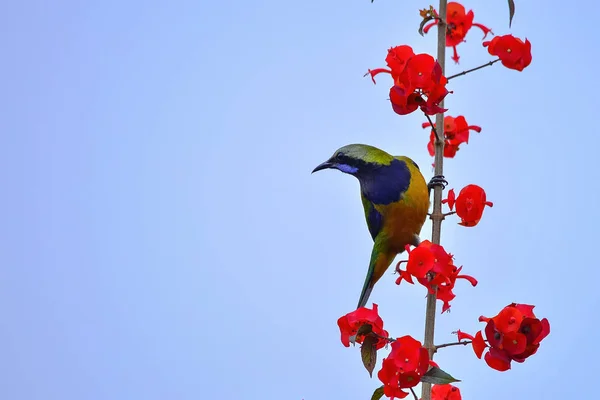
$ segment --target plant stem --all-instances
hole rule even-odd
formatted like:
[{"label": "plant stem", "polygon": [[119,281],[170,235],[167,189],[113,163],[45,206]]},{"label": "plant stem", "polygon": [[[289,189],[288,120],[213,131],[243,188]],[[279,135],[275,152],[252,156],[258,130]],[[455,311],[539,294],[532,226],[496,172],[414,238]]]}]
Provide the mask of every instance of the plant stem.
[{"label": "plant stem", "polygon": [[[435,351],[434,340],[436,309],[436,296],[437,288],[433,294],[428,293],[427,297],[424,340],[424,345],[429,351],[430,359],[432,359]],[[438,22],[437,59],[443,74],[445,73],[446,43],[446,25],[445,21],[447,13],[447,0],[439,0],[438,14],[441,18]],[[435,244],[440,244],[441,234],[441,225],[444,217],[442,213],[442,196],[443,188],[439,185],[434,187],[433,211],[431,216],[432,222],[432,242]],[[435,165],[435,176],[443,176],[444,131],[444,114],[439,112],[436,116],[436,131],[438,135],[434,143],[435,153],[434,161]],[[423,383],[421,400],[431,400],[431,383]],[[442,101],[439,106],[443,109],[444,105]]]},{"label": "plant stem", "polygon": [[411,391],[413,395],[415,400],[419,400],[413,388],[411,387],[410,386],[410,391]]},{"label": "plant stem", "polygon": [[438,140],[442,140],[442,139],[437,130],[436,127],[433,122],[430,116],[426,113],[424,113],[427,119],[431,126],[431,127],[434,132],[437,139]]},{"label": "plant stem", "polygon": [[385,340],[391,343],[392,342],[396,341],[396,339],[389,337],[379,335],[374,332],[371,332],[367,335],[371,335],[375,337],[380,339]]},{"label": "plant stem", "polygon": [[447,81],[457,77],[462,76],[480,69],[490,66],[499,61],[500,61],[499,57],[498,59],[491,61],[487,63],[471,69],[463,71],[463,72],[447,77]]},{"label": "plant stem", "polygon": [[466,341],[461,341],[449,343],[442,344],[440,345],[436,345],[435,348],[436,351],[441,348],[449,347],[454,346],[463,345],[465,346],[472,343],[472,341],[468,340]]}]

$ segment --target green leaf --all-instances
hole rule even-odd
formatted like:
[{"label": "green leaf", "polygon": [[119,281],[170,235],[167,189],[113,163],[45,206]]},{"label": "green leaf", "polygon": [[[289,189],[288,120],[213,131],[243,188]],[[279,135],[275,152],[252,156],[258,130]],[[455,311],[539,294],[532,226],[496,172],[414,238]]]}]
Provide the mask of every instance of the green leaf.
[{"label": "green leaf", "polygon": [[359,335],[366,335],[372,332],[372,326],[369,324],[362,324],[357,331],[357,333],[349,338],[350,342],[355,345],[356,339]]},{"label": "green leaf", "polygon": [[361,347],[361,356],[363,364],[369,373],[371,377],[376,363],[377,355],[376,346],[378,339],[372,336],[366,336]]},{"label": "green leaf", "polygon": [[514,0],[508,0],[509,12],[509,28],[511,27],[512,21],[515,11],[515,5]]},{"label": "green leaf", "polygon": [[428,22],[435,19],[435,17],[431,15],[430,15],[426,17],[421,21],[418,32],[421,36],[424,36],[424,34],[423,30],[425,26],[427,23]]},{"label": "green leaf", "polygon": [[378,400],[382,398],[384,394],[384,387],[383,385],[381,386],[375,390],[371,398],[371,400]]},{"label": "green leaf", "polygon": [[444,371],[437,367],[433,367],[421,377],[421,382],[429,383],[434,384],[446,384],[455,382],[459,382],[461,381],[456,379]]}]

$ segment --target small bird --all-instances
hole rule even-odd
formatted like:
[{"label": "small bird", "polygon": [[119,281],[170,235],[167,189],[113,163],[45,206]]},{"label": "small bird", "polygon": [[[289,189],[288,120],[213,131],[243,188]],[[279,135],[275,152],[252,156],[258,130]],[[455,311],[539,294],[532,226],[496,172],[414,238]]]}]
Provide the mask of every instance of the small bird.
[{"label": "small bird", "polygon": [[403,252],[407,244],[417,246],[420,242],[419,234],[427,216],[430,203],[429,196],[431,185],[442,185],[446,183],[442,176],[434,177],[428,186],[416,163],[406,156],[393,156],[382,150],[372,146],[361,144],[350,144],[337,150],[331,158],[317,166],[312,172],[328,169],[336,169],[354,176],[359,180],[364,211],[369,231],[374,242],[369,267],[357,308],[365,307],[375,284],[389,267],[396,255]]}]

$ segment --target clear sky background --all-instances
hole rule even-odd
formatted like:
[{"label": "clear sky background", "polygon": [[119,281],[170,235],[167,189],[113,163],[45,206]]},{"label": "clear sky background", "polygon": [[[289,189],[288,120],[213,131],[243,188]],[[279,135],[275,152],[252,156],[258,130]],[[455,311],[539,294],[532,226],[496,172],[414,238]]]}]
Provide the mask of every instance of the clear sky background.
[{"label": "clear sky background", "polygon": [[[428,179],[432,176],[422,115],[397,116],[387,101],[390,80],[383,75],[376,86],[362,76],[368,68],[383,67],[388,47],[409,43],[418,52],[434,52],[436,31],[422,39],[417,33],[418,13],[428,2],[379,0],[277,1],[22,1],[1,5],[0,171],[2,218],[0,225],[0,398],[9,400],[254,399],[368,399],[380,381],[369,378],[360,361],[359,349],[341,346],[336,319],[354,308],[365,276],[372,243],[362,213],[357,180],[332,170],[310,175],[310,171],[342,145],[360,142],[414,158]],[[474,183],[483,186],[493,204],[476,228],[462,228],[451,218],[443,226],[443,244],[480,284],[476,288],[459,281],[451,313],[438,316],[436,343],[453,341],[456,328],[473,333],[484,325],[476,321],[481,314],[492,315],[511,302],[536,304],[537,315],[550,319],[552,331],[536,355],[504,374],[490,369],[467,348],[443,349],[435,359],[458,379],[465,399],[556,399],[589,397],[588,385],[598,379],[591,362],[600,355],[595,343],[598,326],[597,195],[597,143],[598,44],[593,19],[600,9],[594,1],[572,3],[519,1],[511,33],[531,39],[534,61],[522,74],[496,65],[451,82],[447,103],[450,115],[465,115],[469,123],[483,126],[445,167],[451,189]],[[423,337],[424,288],[396,284],[390,271],[371,294],[391,334]],[[509,33],[506,0],[463,3],[497,34]],[[481,45],[481,33],[474,27],[460,47],[461,65],[448,64],[449,75],[491,60]],[[421,236],[430,237],[431,225],[427,223]]]}]

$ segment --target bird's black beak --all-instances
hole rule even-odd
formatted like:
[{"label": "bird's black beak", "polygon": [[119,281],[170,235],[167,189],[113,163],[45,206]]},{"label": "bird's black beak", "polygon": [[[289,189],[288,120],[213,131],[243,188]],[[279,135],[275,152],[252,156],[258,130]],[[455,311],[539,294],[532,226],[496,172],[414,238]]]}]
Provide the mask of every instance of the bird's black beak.
[{"label": "bird's black beak", "polygon": [[317,166],[312,172],[312,173],[325,169],[332,168],[334,165],[330,160],[326,161]]}]

